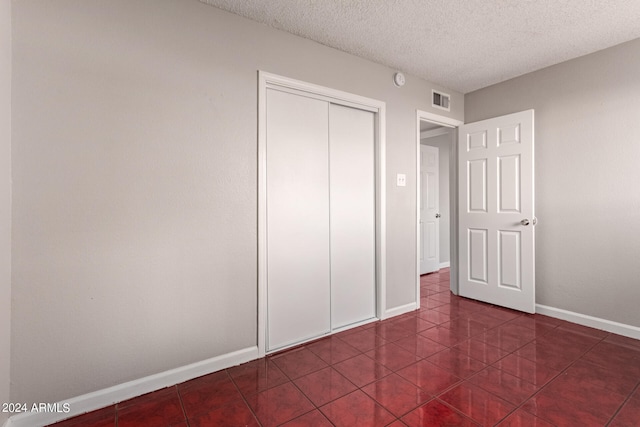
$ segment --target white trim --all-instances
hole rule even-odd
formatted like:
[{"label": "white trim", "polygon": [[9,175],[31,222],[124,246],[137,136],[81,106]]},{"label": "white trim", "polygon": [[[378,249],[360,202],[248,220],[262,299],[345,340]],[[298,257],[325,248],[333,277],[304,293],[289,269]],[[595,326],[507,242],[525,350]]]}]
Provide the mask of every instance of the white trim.
[{"label": "white trim", "polygon": [[258,351],[260,358],[266,354],[267,317],[267,250],[266,209],[266,95],[269,88],[323,100],[333,103],[370,111],[375,114],[376,162],[375,192],[376,202],[375,212],[376,222],[376,315],[379,320],[384,314],[386,306],[386,150],[386,104],[381,101],[273,74],[258,70],[258,77],[258,329],[257,334]]},{"label": "white trim", "polygon": [[441,269],[445,268],[450,267],[450,262],[442,262],[439,264],[439,268]]},{"label": "white trim", "polygon": [[272,88],[309,97],[328,101],[334,103],[378,113],[380,108],[384,108],[385,103],[381,101],[327,87],[322,86],[266,72],[259,70],[259,78],[261,85],[263,82],[265,86],[259,89]]},{"label": "white trim", "polygon": [[386,253],[386,104],[382,103],[376,116],[376,129],[377,133],[376,138],[377,145],[376,156],[376,236],[376,271],[377,293],[376,298],[377,304],[376,311],[378,318],[382,320],[383,313],[386,309],[386,262],[387,258]]},{"label": "white trim", "polygon": [[536,314],[543,314],[551,317],[569,321],[573,323],[598,329],[636,339],[640,339],[640,328],[633,326],[591,316],[562,309],[536,304]]},{"label": "white trim", "polygon": [[464,122],[460,120],[441,115],[419,110],[416,111],[420,119],[444,126],[454,128],[464,124]]},{"label": "white trim", "polygon": [[244,363],[258,358],[258,348],[254,346],[181,367],[170,370],[86,394],[59,402],[60,406],[66,403],[70,408],[70,413],[57,413],[53,412],[45,413],[25,413],[14,415],[5,423],[5,427],[28,427],[38,425],[47,425],[95,410],[100,409],[125,400],[180,383],[214,372]]},{"label": "white trim", "polygon": [[266,287],[267,275],[267,241],[266,226],[267,220],[266,215],[267,209],[266,192],[267,186],[266,181],[266,98],[267,74],[259,71],[258,114],[258,202],[258,251],[257,255],[258,267],[257,277],[258,281],[258,316],[257,341],[259,357],[264,357],[266,349],[266,335],[267,327],[266,323],[267,307],[267,291]]},{"label": "white trim", "polygon": [[[416,110],[416,215],[415,219],[416,253],[416,282],[415,301],[416,309],[420,308],[420,228],[419,224],[420,218],[420,202],[421,198],[420,173],[420,150],[421,140],[420,121],[426,121],[450,128],[456,128],[464,123],[463,121],[419,110]],[[457,255],[457,233],[452,232],[450,235],[451,261],[455,269],[457,265],[456,259]],[[450,223],[452,228],[457,227],[457,218],[451,218],[457,210],[457,197],[450,197]],[[458,144],[454,138],[450,152],[450,176],[455,169],[457,162],[455,147]],[[452,271],[450,283],[451,290],[457,294],[457,275]],[[450,193],[457,193],[457,188],[454,188],[456,182],[450,181]]]},{"label": "white trim", "polygon": [[420,134],[421,139],[425,139],[432,138],[443,135],[448,134],[451,130],[444,127],[434,129],[425,131],[421,131]]},{"label": "white trim", "polygon": [[386,310],[381,320],[385,320],[399,315],[413,311],[418,309],[420,307],[415,303],[411,303],[393,308]]}]

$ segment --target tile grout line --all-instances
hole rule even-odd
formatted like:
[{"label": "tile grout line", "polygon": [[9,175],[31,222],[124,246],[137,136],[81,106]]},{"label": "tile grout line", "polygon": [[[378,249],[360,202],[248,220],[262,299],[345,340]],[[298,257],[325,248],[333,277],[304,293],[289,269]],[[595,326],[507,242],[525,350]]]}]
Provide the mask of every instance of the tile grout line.
[{"label": "tile grout line", "polygon": [[[418,408],[432,401],[436,400],[442,403],[446,403],[438,397],[446,393],[465,382],[470,378],[475,375],[493,365],[492,364],[486,363],[474,357],[454,348],[454,347],[463,343],[471,340],[475,336],[469,336],[468,338],[462,341],[454,343],[455,345],[448,346],[441,343],[437,343],[445,347],[445,348],[430,355],[425,357],[420,357],[420,359],[409,365],[401,368],[394,371],[390,374],[382,378],[376,380],[371,383],[367,384],[368,385],[381,380],[393,374],[399,375],[399,377],[406,380],[404,377],[401,376],[396,372],[421,361],[425,361],[432,364],[440,369],[444,369],[445,368],[428,361],[427,359],[439,353],[443,352],[448,349],[458,351],[463,354],[470,359],[472,359],[484,364],[485,366],[481,369],[465,378],[459,378],[461,379],[443,390],[437,394],[432,394],[430,393],[432,397],[426,402],[424,402],[413,407],[405,413],[397,417],[397,421],[398,420],[412,412]],[[507,320],[505,320],[498,324],[490,328],[488,328],[482,333],[485,333],[490,330],[499,328],[501,326],[521,316],[515,316],[517,317]],[[466,419],[472,419],[467,416],[459,411],[458,409],[453,407],[447,403],[447,406],[450,407],[460,414]],[[420,336],[420,332],[425,332],[423,331],[433,328],[439,325],[435,325],[430,328],[428,328],[422,331],[417,331],[411,335]],[[431,310],[446,305],[451,305],[448,303],[444,303],[436,307],[432,307]],[[371,398],[383,407],[385,406],[381,402],[377,401],[374,397],[370,396]],[[409,381],[411,384],[421,390],[426,391],[421,387]],[[488,391],[483,389],[486,392],[503,400],[505,400]],[[453,320],[461,318],[460,316],[453,318],[449,322]],[[480,309],[476,312],[487,311],[483,309]],[[457,377],[458,376],[447,370],[448,372]],[[489,344],[482,343],[489,346],[494,347]],[[502,319],[494,318],[497,320],[504,320]],[[395,342],[399,341],[404,338],[394,341]],[[362,391],[369,396],[364,390]],[[512,353],[508,353],[505,357]],[[488,316],[492,317],[489,313]],[[398,347],[402,348],[401,346]]]},{"label": "tile grout line", "polygon": [[[246,399],[246,397],[244,393],[240,390],[235,380],[231,375],[229,372],[229,368],[228,368],[224,370],[229,378],[230,378],[236,389],[240,395],[244,403],[247,407],[251,413],[258,424],[258,425],[262,427],[262,422],[258,419],[257,415],[251,406]],[[274,388],[278,386],[275,386],[271,388]],[[256,392],[257,395],[260,392]],[[240,366],[242,365],[237,365]]]},{"label": "tile grout line", "polygon": [[[530,396],[523,402],[514,409],[508,416],[514,412],[520,409],[527,413],[543,420],[551,424],[555,425],[551,420],[543,417],[536,414],[532,414],[524,409],[523,406],[532,399],[540,393],[549,385],[558,378],[569,369],[585,355],[601,342],[603,342],[606,337],[610,335],[609,333],[602,338],[596,342],[557,374],[548,380],[534,393]],[[551,331],[542,336],[550,334],[553,331]],[[554,331],[558,329],[557,326]],[[577,334],[585,336],[584,334]],[[502,422],[506,417],[501,420]]]},{"label": "tile grout line", "polygon": [[[526,403],[555,379],[572,366],[587,353],[606,338],[610,334],[607,334],[598,341],[596,342],[564,369],[560,371],[557,375],[546,381],[543,385],[538,388],[538,390],[518,405],[514,405],[514,409],[497,421],[495,425],[499,424],[521,408]],[[492,363],[487,363],[485,367],[465,378],[441,392],[437,396],[438,401],[446,403],[446,401],[442,401],[439,397],[465,382],[469,382],[469,379],[477,375],[490,367],[495,367],[494,365],[501,360],[511,355],[513,355],[520,349],[536,340],[537,337],[524,343],[502,357]],[[514,320],[523,316],[518,316],[486,330],[485,333],[491,330],[497,329]],[[478,386],[484,391],[506,402],[512,404],[508,401],[496,395],[490,391]],[[558,325],[551,330],[541,336],[547,335],[558,329]],[[470,355],[466,355],[469,357],[484,363],[484,362]],[[469,341],[475,337],[473,335],[466,340],[461,342]],[[494,347],[493,345],[482,342],[486,345]],[[584,335],[579,333],[568,330],[569,332]],[[522,381],[527,381],[521,378],[515,377]],[[448,404],[446,405],[450,407],[455,408]],[[455,346],[448,347],[454,349]],[[530,414],[536,417],[536,415]],[[460,345],[459,343],[455,345]]]},{"label": "tile grout line", "polygon": [[191,423],[190,422],[189,418],[187,416],[182,397],[180,391],[178,387],[178,383],[174,385],[176,393],[177,394],[184,417],[185,421],[186,421],[187,427],[189,427]]},{"label": "tile grout line", "polygon": [[[514,405],[514,409],[508,413],[493,425],[496,426],[505,420],[510,416],[519,410],[527,402],[548,384],[556,377],[552,377],[554,378],[550,379],[538,388],[533,394],[529,396],[522,402],[518,405]],[[528,341],[517,347],[509,353],[500,359],[489,365],[489,366],[493,367],[498,362],[509,356],[514,355],[517,357],[522,357],[516,354],[516,352],[521,349],[535,341],[537,337]],[[542,335],[543,336],[551,333],[557,329],[557,326],[553,328],[553,329]],[[522,381],[527,381],[514,375],[512,375]],[[523,317],[522,315],[515,318],[515,319]],[[532,384],[537,387],[537,384],[530,383]],[[493,395],[495,394],[485,390]],[[528,360],[530,359],[522,358]],[[537,362],[529,361],[535,363]]]},{"label": "tile grout line", "polygon": [[607,422],[605,426],[609,426],[615,419],[624,407],[633,397],[636,391],[640,390],[640,382],[638,382],[634,388],[627,397],[618,408]]}]

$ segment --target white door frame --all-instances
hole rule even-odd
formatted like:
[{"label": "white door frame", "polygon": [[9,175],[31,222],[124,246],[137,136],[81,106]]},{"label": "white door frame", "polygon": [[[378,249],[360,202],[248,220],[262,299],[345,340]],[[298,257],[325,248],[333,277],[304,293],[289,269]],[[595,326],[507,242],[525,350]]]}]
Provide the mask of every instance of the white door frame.
[{"label": "white door frame", "polygon": [[386,305],[386,239],[385,142],[386,130],[385,126],[386,104],[381,101],[261,71],[258,71],[258,218],[258,314],[257,342],[259,357],[263,357],[266,353],[267,315],[267,226],[266,209],[267,205],[266,166],[266,93],[269,88],[323,100],[337,104],[373,112],[375,116],[375,189],[376,277],[376,317],[381,320],[385,317]]},{"label": "white door frame", "polygon": [[[457,155],[457,136],[453,136],[450,151],[449,164],[450,168],[449,172],[450,204],[450,289],[454,294],[458,294],[458,237],[457,218],[458,214]],[[463,124],[463,121],[440,115],[428,112],[417,110],[416,117],[416,177],[420,176],[420,148],[421,142],[420,121],[426,121],[443,126],[454,129]],[[420,227],[419,229],[421,195],[420,180],[417,177],[416,204],[416,307],[420,308]]]}]

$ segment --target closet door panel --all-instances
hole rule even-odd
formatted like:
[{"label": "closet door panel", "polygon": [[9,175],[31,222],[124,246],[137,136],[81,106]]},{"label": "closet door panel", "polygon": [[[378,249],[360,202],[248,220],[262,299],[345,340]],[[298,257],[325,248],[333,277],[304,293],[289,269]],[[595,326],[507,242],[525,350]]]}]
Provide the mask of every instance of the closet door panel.
[{"label": "closet door panel", "polygon": [[331,300],[332,328],[339,328],[357,322],[375,317],[375,157],[374,113],[333,104],[329,107],[330,222],[331,262]]},{"label": "closet door panel", "polygon": [[267,92],[267,166],[266,171],[267,193],[267,303],[268,307],[267,328],[267,352],[330,332],[330,270],[328,122],[328,106],[327,102],[270,89]]}]

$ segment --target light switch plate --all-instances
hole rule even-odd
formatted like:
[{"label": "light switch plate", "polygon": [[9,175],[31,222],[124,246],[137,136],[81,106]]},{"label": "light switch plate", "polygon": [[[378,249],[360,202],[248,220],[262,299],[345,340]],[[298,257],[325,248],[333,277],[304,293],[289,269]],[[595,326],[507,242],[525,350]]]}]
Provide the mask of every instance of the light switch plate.
[{"label": "light switch plate", "polygon": [[402,187],[406,186],[406,174],[397,174],[397,186]]}]

